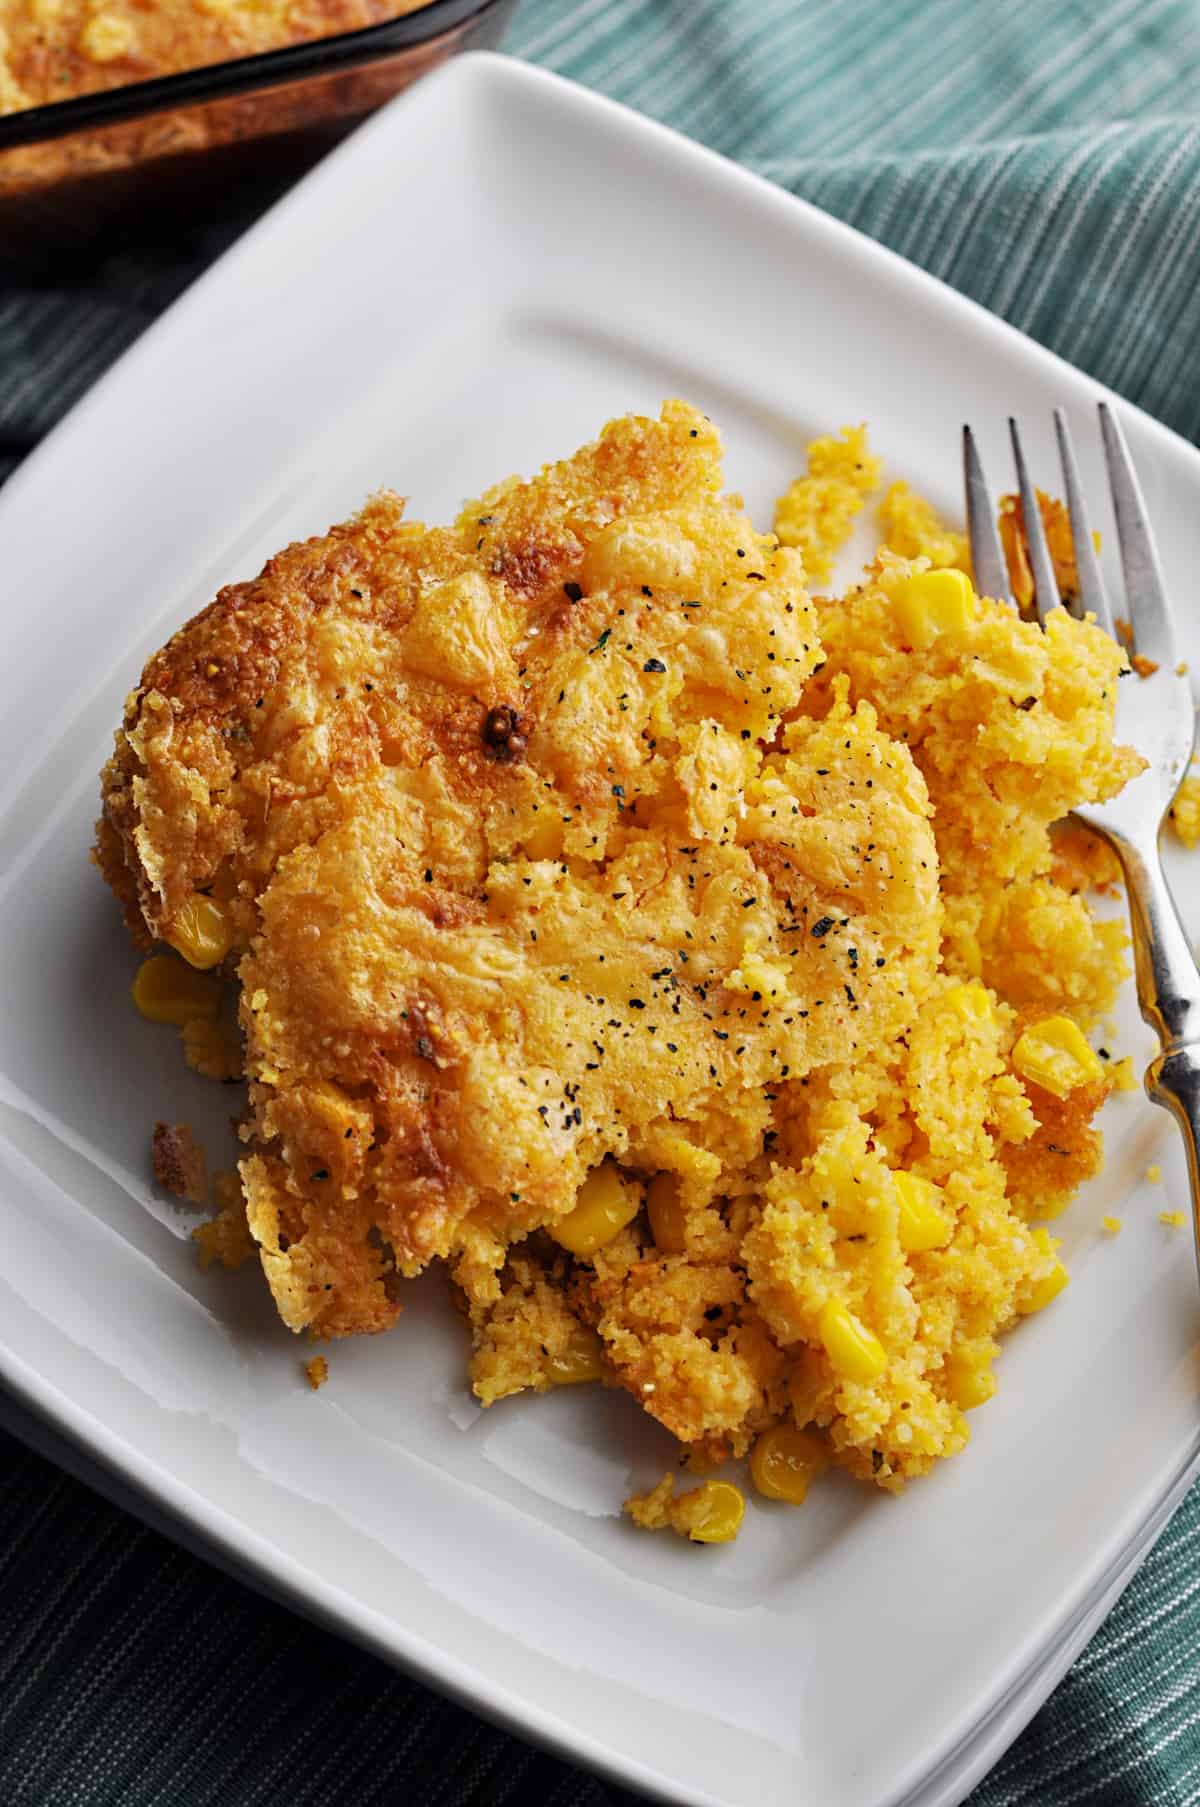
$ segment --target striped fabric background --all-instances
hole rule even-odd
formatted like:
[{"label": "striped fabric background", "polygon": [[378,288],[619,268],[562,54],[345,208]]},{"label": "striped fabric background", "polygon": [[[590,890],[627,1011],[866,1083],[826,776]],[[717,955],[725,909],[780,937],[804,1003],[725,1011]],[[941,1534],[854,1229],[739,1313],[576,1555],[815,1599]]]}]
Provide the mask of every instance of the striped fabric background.
[{"label": "striped fabric background", "polygon": [[[525,0],[508,47],[676,126],[860,227],[982,302],[1195,440],[1200,432],[1200,6],[1193,0],[760,0]],[[520,1745],[205,1568],[0,1436],[0,1807],[523,1807],[626,1807],[631,1798]],[[1184,1807],[1200,1802],[1200,1490],[1189,1498],[1112,1617],[1032,1726],[973,1797],[973,1807]],[[240,194],[236,218],[179,224],[170,242],[124,246],[58,284],[23,288],[0,272],[0,479],[104,368],[249,220],[264,197]]]}]

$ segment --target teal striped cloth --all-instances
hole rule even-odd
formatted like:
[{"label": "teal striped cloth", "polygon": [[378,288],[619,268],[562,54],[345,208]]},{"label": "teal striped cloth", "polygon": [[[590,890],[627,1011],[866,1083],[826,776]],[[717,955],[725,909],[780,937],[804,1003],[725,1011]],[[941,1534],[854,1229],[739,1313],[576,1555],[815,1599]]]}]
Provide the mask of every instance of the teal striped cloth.
[{"label": "teal striped cloth", "polygon": [[[1003,316],[1195,441],[1200,422],[1200,0],[710,0],[524,0],[508,48],[673,125],[869,233]],[[0,1802],[12,1807],[379,1807],[403,1801],[417,1807],[617,1807],[631,1797],[524,1746],[209,1571],[0,1434]],[[1187,1807],[1200,1802],[1200,1489],[1188,1499],[1108,1622],[1032,1725],[972,1797],[973,1807]],[[0,479],[97,375],[245,224],[263,197],[241,197],[226,219],[180,223],[172,239],[140,244],[32,287],[6,278],[0,246]]]}]

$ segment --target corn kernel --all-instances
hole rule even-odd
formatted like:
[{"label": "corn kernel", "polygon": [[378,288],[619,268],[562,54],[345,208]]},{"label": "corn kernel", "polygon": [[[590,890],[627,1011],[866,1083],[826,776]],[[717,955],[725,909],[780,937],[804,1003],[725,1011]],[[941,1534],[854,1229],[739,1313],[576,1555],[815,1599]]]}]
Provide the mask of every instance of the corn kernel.
[{"label": "corn kernel", "polygon": [[1162,1172],[1161,1165],[1157,1163],[1152,1163],[1145,1170],[1145,1179],[1147,1183],[1154,1184],[1159,1184],[1162,1179]]},{"label": "corn kernel", "polygon": [[548,1227],[554,1239],[575,1256],[588,1256],[609,1242],[636,1216],[641,1204],[640,1189],[623,1177],[615,1162],[607,1158],[587,1176],[578,1192],[576,1205],[567,1215]]},{"label": "corn kernel", "polygon": [[233,929],[227,912],[211,898],[196,894],[186,900],[164,937],[192,966],[203,970],[217,965],[226,955],[233,943]]},{"label": "corn kernel", "polygon": [[950,1397],[961,1411],[971,1410],[987,1402],[995,1394],[997,1382],[989,1360],[982,1360],[964,1355],[951,1354],[945,1359],[944,1372]]},{"label": "corn kernel", "polygon": [[1023,1302],[1016,1305],[1020,1315],[1031,1315],[1043,1309],[1069,1285],[1069,1274],[1060,1260],[1054,1259],[1056,1251],[1060,1245],[1043,1227],[1032,1231],[1032,1240],[1042,1255],[1052,1263],[1034,1284]]},{"label": "corn kernel", "polygon": [[220,982],[183,965],[171,955],[159,954],[151,957],[140,965],[131,989],[133,1000],[139,1012],[148,1020],[180,1026],[198,1019],[213,1021],[219,1016],[222,991]]},{"label": "corn kernel", "polygon": [[1013,1066],[1019,1075],[1062,1100],[1079,1087],[1099,1079],[1103,1073],[1101,1062],[1087,1043],[1077,1025],[1065,1016],[1052,1016],[1032,1025],[1023,1032],[1013,1048]]},{"label": "corn kernel", "polygon": [[810,1483],[829,1463],[828,1449],[820,1439],[792,1426],[781,1423],[760,1434],[754,1445],[750,1459],[750,1471],[755,1487],[764,1497],[797,1505],[804,1502]]},{"label": "corn kernel", "polygon": [[1062,1262],[1056,1262],[1053,1268],[1033,1288],[1026,1303],[1018,1308],[1022,1315],[1030,1315],[1043,1309],[1069,1285],[1069,1275]]},{"label": "corn kernel", "polygon": [[649,1183],[646,1196],[647,1214],[656,1247],[664,1254],[682,1254],[686,1247],[686,1214],[681,1202],[678,1181],[671,1173],[660,1173]]},{"label": "corn kernel", "polygon": [[1175,1228],[1182,1228],[1188,1220],[1182,1211],[1171,1211],[1165,1210],[1159,1213],[1159,1221],[1168,1227]]},{"label": "corn kernel", "polygon": [[951,643],[962,638],[976,616],[976,597],[970,579],[959,569],[946,567],[916,574],[902,581],[893,593],[893,609],[898,627],[908,643],[917,651],[927,650],[939,637]]},{"label": "corn kernel", "polygon": [[597,1333],[586,1326],[581,1325],[572,1331],[562,1352],[547,1356],[546,1374],[554,1386],[565,1386],[587,1383],[600,1379],[603,1371],[601,1339]]},{"label": "corn kernel", "polygon": [[987,988],[981,983],[973,981],[954,985],[944,994],[943,1001],[944,1005],[955,1012],[965,1020],[985,1022],[990,1021],[993,1016],[991,1001]]},{"label": "corn kernel", "polygon": [[942,1206],[944,1196],[942,1188],[930,1181],[905,1170],[892,1174],[898,1201],[898,1231],[901,1247],[910,1252],[925,1252],[945,1245],[950,1240],[952,1225]]},{"label": "corn kernel", "polygon": [[731,1542],[736,1536],[744,1515],[745,1500],[739,1489],[730,1483],[718,1480],[706,1482],[676,1503],[681,1521],[686,1523],[687,1535],[693,1541],[705,1543]]},{"label": "corn kernel", "polygon": [[878,1339],[840,1300],[830,1299],[822,1310],[819,1322],[819,1334],[833,1368],[841,1377],[866,1385],[878,1379],[887,1365],[886,1352]]},{"label": "corn kernel", "polygon": [[1102,1229],[1107,1236],[1114,1237],[1121,1232],[1123,1225],[1122,1219],[1114,1215],[1105,1215],[1102,1219]]}]

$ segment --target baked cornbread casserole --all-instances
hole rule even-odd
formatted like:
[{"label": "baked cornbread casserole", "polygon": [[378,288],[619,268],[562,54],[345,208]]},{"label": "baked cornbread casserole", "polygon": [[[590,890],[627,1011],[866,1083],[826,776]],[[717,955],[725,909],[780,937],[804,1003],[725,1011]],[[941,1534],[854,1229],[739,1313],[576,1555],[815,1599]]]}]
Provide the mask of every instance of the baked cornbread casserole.
[{"label": "baked cornbread casserole", "polygon": [[5,0],[0,7],[0,115],[366,27],[414,11],[425,0]]},{"label": "baked cornbread casserole", "polygon": [[[723,492],[719,436],[706,416],[672,401],[657,419],[619,418],[572,458],[472,501],[451,528],[406,521],[397,496],[377,494],[355,519],[278,554],[255,580],[227,588],[151,659],[129,700],[104,779],[96,857],[142,950],[163,942],[134,988],[145,1013],[182,1023],[190,1060],[221,1078],[237,1068],[217,1018],[221,979],[236,980],[249,1099],[240,1172],[198,1234],[206,1256],[257,1255],[284,1323],[324,1339],[389,1329],[403,1307],[404,1279],[444,1262],[470,1326],[472,1386],[481,1402],[593,1379],[628,1391],[677,1438],[694,1471],[746,1456],[759,1493],[795,1504],[827,1463],[893,1492],[968,1440],[967,1411],[991,1397],[999,1334],[1056,1298],[1067,1279],[1046,1226],[1102,1157],[1092,1120],[1114,1077],[1085,1039],[1124,977],[1122,926],[1095,917],[1084,892],[1109,877],[1100,848],[1061,822],[1074,802],[1111,796],[1142,764],[1112,739],[1121,650],[1100,630],[1059,613],[1047,631],[973,592],[963,544],[901,483],[882,499],[883,545],[858,586],[841,596],[809,595],[879,474],[860,431],[817,444],[766,535]],[[625,1504],[636,1521],[719,1542],[738,1528],[741,1491],[711,1478],[677,1496],[671,1476]]]}]

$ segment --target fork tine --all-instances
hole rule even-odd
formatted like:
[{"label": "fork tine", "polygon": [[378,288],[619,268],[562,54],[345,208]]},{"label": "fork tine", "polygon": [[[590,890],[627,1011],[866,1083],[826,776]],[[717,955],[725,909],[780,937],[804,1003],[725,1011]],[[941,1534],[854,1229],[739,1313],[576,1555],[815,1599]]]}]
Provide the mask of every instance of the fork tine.
[{"label": "fork tine", "polygon": [[1137,654],[1158,664],[1173,667],[1177,659],[1173,627],[1168,601],[1142,494],[1122,429],[1106,402],[1099,403],[1099,413],[1118,536],[1128,606]]},{"label": "fork tine", "polygon": [[1095,551],[1095,547],[1086,511],[1076,458],[1064,410],[1060,406],[1053,411],[1079,582],[1079,594],[1067,605],[1072,613],[1080,618],[1089,611],[1094,615],[1099,626],[1111,636],[1114,632],[1113,620]]},{"label": "fork tine", "polygon": [[976,589],[980,594],[1013,604],[1007,568],[974,436],[969,425],[963,425],[963,450],[967,524]]},{"label": "fork tine", "polygon": [[1050,610],[1060,605],[1060,597],[1035,491],[1030,479],[1016,421],[1010,416],[1009,424],[1031,570],[1034,582],[1037,614],[1043,625]]}]

